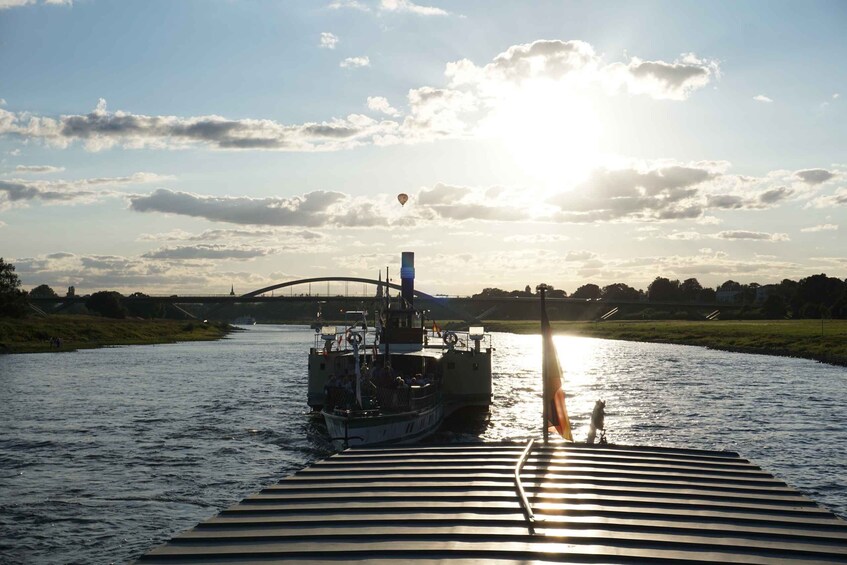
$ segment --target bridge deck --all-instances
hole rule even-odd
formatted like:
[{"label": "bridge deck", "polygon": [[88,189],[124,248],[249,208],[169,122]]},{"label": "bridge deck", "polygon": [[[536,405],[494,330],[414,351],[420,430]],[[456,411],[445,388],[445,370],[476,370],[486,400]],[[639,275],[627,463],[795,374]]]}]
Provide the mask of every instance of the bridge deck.
[{"label": "bridge deck", "polygon": [[536,519],[535,536],[530,533],[515,490],[513,471],[524,445],[482,443],[350,450],[321,461],[265,489],[142,557],[139,563],[247,563],[347,561],[408,562],[451,561],[515,563],[555,561],[577,563],[847,563],[847,523],[734,453],[630,446],[535,445],[523,469],[522,482]]}]

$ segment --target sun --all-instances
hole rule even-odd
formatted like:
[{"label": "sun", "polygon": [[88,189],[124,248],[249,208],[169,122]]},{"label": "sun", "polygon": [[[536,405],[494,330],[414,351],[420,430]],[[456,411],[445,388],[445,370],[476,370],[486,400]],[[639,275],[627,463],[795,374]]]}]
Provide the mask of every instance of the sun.
[{"label": "sun", "polygon": [[603,125],[589,92],[580,90],[571,85],[547,81],[527,81],[498,98],[485,125],[486,133],[503,144],[522,172],[532,179],[550,188],[563,189],[585,177],[593,169],[601,164],[600,142],[603,131]]}]

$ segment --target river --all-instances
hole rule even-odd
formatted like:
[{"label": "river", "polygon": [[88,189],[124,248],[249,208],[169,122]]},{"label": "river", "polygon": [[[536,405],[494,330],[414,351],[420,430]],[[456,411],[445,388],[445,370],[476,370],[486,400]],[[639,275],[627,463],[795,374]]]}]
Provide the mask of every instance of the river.
[{"label": "river", "polygon": [[[65,354],[0,355],[0,563],[126,563],[253,492],[331,453],[322,423],[306,413],[306,352],[315,335],[307,327],[258,325],[220,341],[109,348]],[[847,511],[847,369],[798,359],[728,353],[693,347],[557,336],[556,341],[565,374],[568,407],[577,440],[584,439],[595,399],[606,399],[608,439],[615,443],[734,450],[843,516]],[[540,337],[494,333],[494,402],[489,420],[475,430],[447,429],[439,434],[438,441],[523,439],[540,434]]]}]

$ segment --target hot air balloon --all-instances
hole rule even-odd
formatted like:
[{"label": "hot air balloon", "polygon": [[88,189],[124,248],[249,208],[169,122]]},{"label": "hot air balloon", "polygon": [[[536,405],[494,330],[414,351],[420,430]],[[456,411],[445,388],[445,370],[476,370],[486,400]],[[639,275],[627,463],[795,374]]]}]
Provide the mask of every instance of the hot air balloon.
[{"label": "hot air balloon", "polygon": [[397,198],[400,203],[403,207],[408,200],[409,199],[408,195],[404,193],[400,193],[397,197]]}]

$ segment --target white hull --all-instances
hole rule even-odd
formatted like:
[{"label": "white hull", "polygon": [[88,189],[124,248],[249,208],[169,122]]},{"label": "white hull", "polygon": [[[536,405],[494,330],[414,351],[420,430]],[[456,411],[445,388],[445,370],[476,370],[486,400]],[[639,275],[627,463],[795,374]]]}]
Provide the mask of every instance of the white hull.
[{"label": "white hull", "polygon": [[396,444],[413,443],[433,434],[440,426],[444,417],[444,405],[439,403],[433,406],[419,411],[369,416],[348,415],[336,413],[322,412],[325,420],[328,432],[336,447],[343,448],[361,445]]}]

